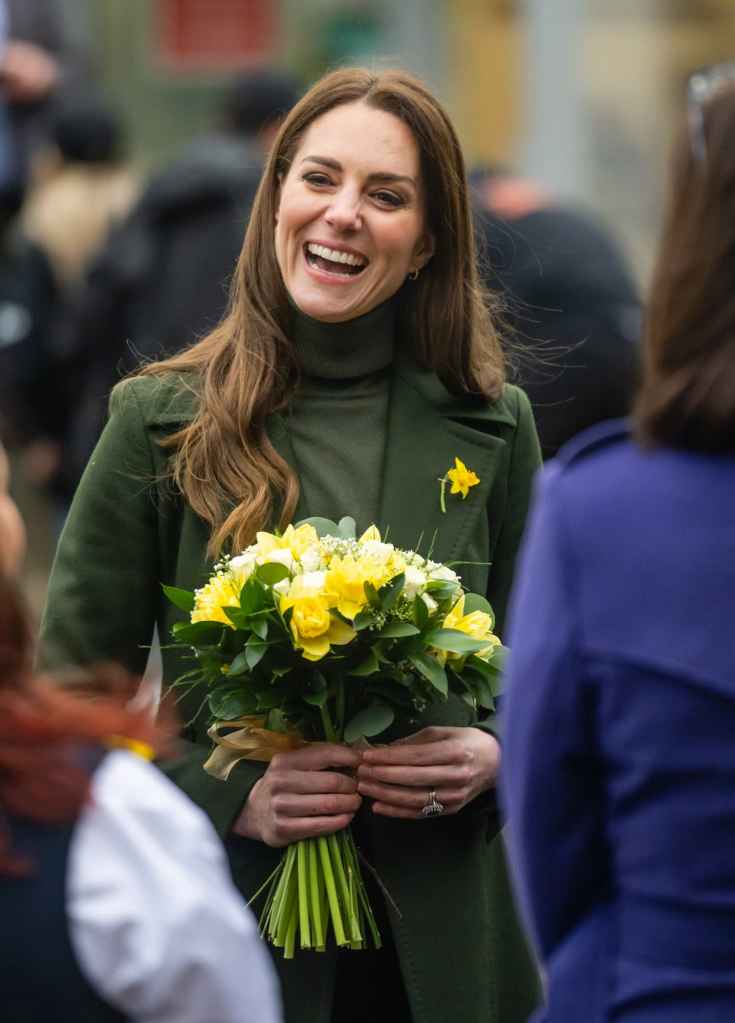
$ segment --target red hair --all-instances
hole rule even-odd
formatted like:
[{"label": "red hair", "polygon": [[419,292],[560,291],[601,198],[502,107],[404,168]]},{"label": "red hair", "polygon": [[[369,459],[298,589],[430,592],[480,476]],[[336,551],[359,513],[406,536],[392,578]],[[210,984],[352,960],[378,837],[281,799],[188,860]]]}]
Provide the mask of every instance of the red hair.
[{"label": "red hair", "polygon": [[78,758],[79,749],[104,745],[113,737],[122,736],[151,746],[156,752],[165,752],[166,741],[172,730],[153,721],[148,710],[131,711],[124,706],[135,690],[136,682],[121,669],[103,665],[71,688],[71,682],[62,689],[52,679],[32,675],[32,635],[28,617],[15,584],[0,576],[0,875],[27,871],[29,865],[12,853],[9,826],[2,818],[12,814],[40,822],[65,823],[75,820],[89,795],[90,775]]}]

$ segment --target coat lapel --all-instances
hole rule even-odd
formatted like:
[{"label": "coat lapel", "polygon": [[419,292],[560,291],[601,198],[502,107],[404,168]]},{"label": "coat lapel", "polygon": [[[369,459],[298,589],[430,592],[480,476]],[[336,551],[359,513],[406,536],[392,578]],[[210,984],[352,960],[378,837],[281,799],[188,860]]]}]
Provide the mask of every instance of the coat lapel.
[{"label": "coat lapel", "polygon": [[[491,405],[484,401],[455,397],[447,391],[433,373],[420,370],[406,361],[400,361],[394,379],[390,405],[379,520],[380,531],[397,546],[414,549],[426,555],[431,546],[433,559],[442,562],[460,560],[480,514],[486,514],[492,488],[507,453],[506,442],[491,432],[493,422],[515,426],[515,417],[503,398]],[[479,476],[480,483],[470,489],[467,498],[449,494],[450,486],[446,486],[446,514],[440,508],[440,480],[454,464],[456,456]]]}]

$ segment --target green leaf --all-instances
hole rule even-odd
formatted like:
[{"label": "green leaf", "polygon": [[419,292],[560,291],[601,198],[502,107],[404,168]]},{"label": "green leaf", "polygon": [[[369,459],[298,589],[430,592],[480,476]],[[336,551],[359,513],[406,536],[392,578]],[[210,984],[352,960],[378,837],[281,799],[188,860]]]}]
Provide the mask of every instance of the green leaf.
[{"label": "green leaf", "polygon": [[278,562],[270,562],[259,566],[255,570],[255,577],[263,584],[270,587],[283,580],[290,577],[290,573],[288,569],[285,565]]},{"label": "green leaf", "polygon": [[167,598],[177,607],[185,612],[190,612],[194,609],[195,601],[194,593],[184,589],[168,585],[162,584],[163,591]]},{"label": "green leaf", "polygon": [[378,671],[380,666],[375,652],[372,648],[367,657],[356,667],[349,672],[350,675],[362,677],[371,675]]},{"label": "green leaf", "polygon": [[266,719],[265,726],[270,730],[284,733],[288,731],[289,723],[281,710],[277,708],[273,708],[269,712]]},{"label": "green leaf", "polygon": [[421,675],[429,681],[436,690],[446,697],[448,694],[448,681],[445,670],[439,662],[432,655],[425,653],[417,653],[409,655],[409,660]]},{"label": "green leaf", "polygon": [[382,639],[399,638],[417,635],[421,632],[416,626],[408,622],[394,622],[386,625],[377,635]]},{"label": "green leaf", "polygon": [[503,645],[498,645],[493,651],[489,661],[490,665],[498,671],[502,673],[505,669],[507,660],[511,649]]},{"label": "green leaf", "polygon": [[244,652],[248,667],[252,670],[259,664],[268,649],[268,644],[256,639],[250,639],[247,644]]},{"label": "green leaf", "polygon": [[266,640],[268,633],[268,622],[267,618],[257,617],[251,617],[249,625],[255,635],[262,640]]},{"label": "green leaf", "polygon": [[383,586],[378,591],[380,602],[381,611],[387,611],[393,606],[403,589],[405,581],[405,573],[400,573]]},{"label": "green leaf", "polygon": [[236,629],[245,631],[250,628],[250,619],[249,615],[243,612],[240,607],[228,607],[223,608],[225,614]]},{"label": "green leaf", "polygon": [[464,613],[468,614],[475,611],[480,611],[490,615],[492,621],[494,626],[494,613],[491,606],[484,596],[476,593],[469,592],[465,594],[464,607]]},{"label": "green leaf", "polygon": [[236,676],[248,673],[250,669],[250,667],[247,660],[245,650],[236,656],[231,663],[227,671],[227,676]]},{"label": "green leaf", "polygon": [[414,620],[419,630],[423,630],[428,625],[429,619],[429,612],[425,603],[421,597],[417,596],[414,600],[413,609],[413,614]]},{"label": "green leaf", "polygon": [[220,720],[231,720],[254,713],[257,708],[255,699],[253,694],[241,689],[216,689],[209,694],[208,702],[213,717]]},{"label": "green leaf", "polygon": [[245,615],[250,615],[263,609],[266,605],[266,591],[253,574],[242,588],[240,595],[240,607]]},{"label": "green leaf", "polygon": [[376,702],[358,712],[346,725],[344,731],[344,740],[349,743],[354,742],[361,738],[374,736],[384,731],[393,723],[395,717],[393,709],[383,703]]},{"label": "green leaf", "polygon": [[376,625],[377,619],[372,609],[364,609],[356,615],[352,624],[356,631],[361,631]]},{"label": "green leaf", "polygon": [[204,621],[194,623],[178,622],[173,625],[172,632],[177,641],[194,646],[214,645],[218,643],[226,626],[218,622]]},{"label": "green leaf", "polygon": [[303,695],[303,700],[310,705],[322,708],[326,703],[328,698],[328,694],[325,690],[320,692],[312,693],[307,693]]},{"label": "green leaf", "polygon": [[449,581],[443,580],[433,580],[428,583],[426,589],[429,594],[437,601],[442,601],[454,597],[459,598],[461,590],[457,585]]},{"label": "green leaf", "polygon": [[379,594],[374,585],[369,582],[364,582],[364,588],[365,594],[371,607],[375,608],[377,610],[381,610],[381,602]]},{"label": "green leaf", "polygon": [[436,629],[427,633],[424,638],[427,644],[438,649],[458,654],[471,654],[488,647],[487,641],[474,639],[465,633],[452,629]]}]

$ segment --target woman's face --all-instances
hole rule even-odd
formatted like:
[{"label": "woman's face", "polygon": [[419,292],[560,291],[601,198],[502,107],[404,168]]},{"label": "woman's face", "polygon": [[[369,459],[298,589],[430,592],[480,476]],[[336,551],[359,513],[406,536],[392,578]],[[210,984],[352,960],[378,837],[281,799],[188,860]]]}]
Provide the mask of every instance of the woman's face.
[{"label": "woman's face", "polygon": [[0,449],[0,574],[13,578],[19,573],[22,560],[25,550],[25,531],[21,517],[16,505],[7,492],[8,482],[8,468],[7,459],[1,446]]},{"label": "woman's face", "polygon": [[365,314],[394,295],[410,272],[422,268],[433,252],[433,242],[426,228],[425,204],[418,149],[410,129],[397,117],[359,102],[337,106],[314,121],[305,132],[286,177],[281,182],[275,233],[276,256],[286,288],[295,304],[307,315],[325,322],[346,321]]}]

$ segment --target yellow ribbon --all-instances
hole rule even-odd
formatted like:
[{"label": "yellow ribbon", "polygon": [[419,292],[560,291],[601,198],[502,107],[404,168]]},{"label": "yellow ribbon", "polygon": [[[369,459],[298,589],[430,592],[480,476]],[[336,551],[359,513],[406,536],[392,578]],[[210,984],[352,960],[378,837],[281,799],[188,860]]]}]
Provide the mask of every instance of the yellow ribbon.
[{"label": "yellow ribbon", "polygon": [[209,774],[221,780],[227,780],[234,767],[242,760],[253,760],[267,763],[278,753],[297,749],[308,744],[297,731],[277,732],[263,727],[264,718],[257,716],[247,716],[231,721],[215,721],[209,728],[207,733],[216,746],[203,766]]}]

